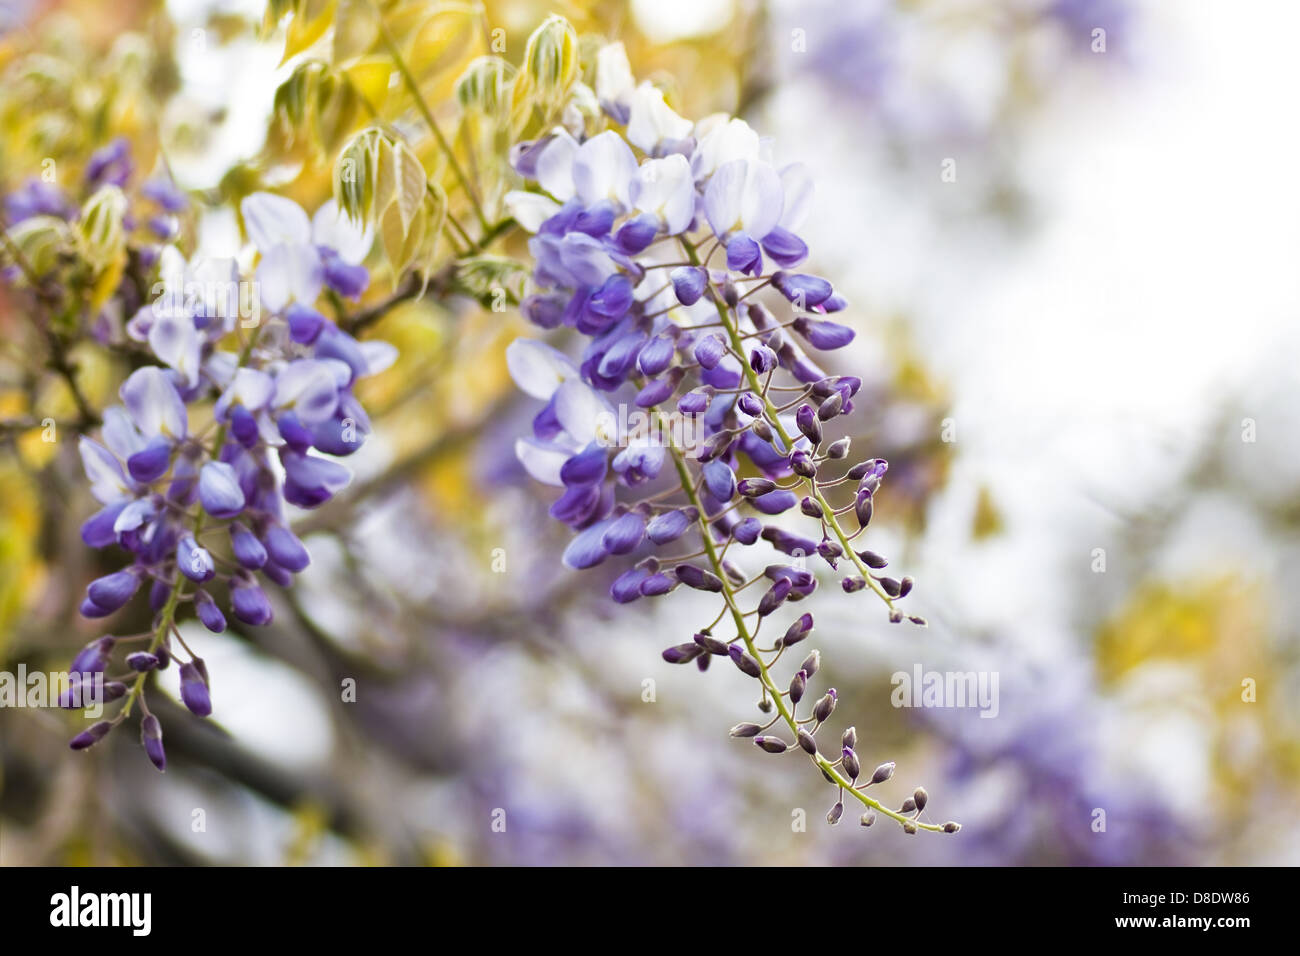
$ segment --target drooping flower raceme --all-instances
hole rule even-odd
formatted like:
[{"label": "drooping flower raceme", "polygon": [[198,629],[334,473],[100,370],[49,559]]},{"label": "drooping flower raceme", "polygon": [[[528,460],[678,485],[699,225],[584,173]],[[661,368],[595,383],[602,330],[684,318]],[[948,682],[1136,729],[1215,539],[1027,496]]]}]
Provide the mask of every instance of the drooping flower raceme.
[{"label": "drooping flower raceme", "polygon": [[143,592],[155,616],[152,629],[132,638],[102,637],[80,652],[71,669],[82,681],[107,670],[116,647],[139,640],[145,648],[125,656],[125,673],[107,675],[106,697],[125,701],[116,718],[96,724],[72,740],[73,749],[88,748],[127,716],[137,701],[145,713],[141,742],[160,771],[165,765],[161,728],[149,712],[142,693],[147,672],[178,662],[183,704],[202,717],[213,711],[207,669],[184,645],[176,626],[178,611],[186,604],[209,631],[223,632],[230,613],[241,625],[265,625],[273,616],[264,581],[287,587],[310,560],[307,549],[289,528],[286,505],[319,506],[349,482],[351,472],[335,458],[352,454],[362,445],[371,427],[351,388],[358,379],[383,370],[396,356],[387,343],[356,340],[313,307],[324,287],[354,299],[369,283],[363,259],[371,238],[340,217],[331,201],[312,220],[292,201],[263,192],[245,198],[241,210],[259,257],[255,300],[244,295],[235,259],[185,262],[174,246],[164,247],[159,260],[160,297],[127,322],[127,332],[161,364],[141,366],[120,386],[121,405],[105,410],[100,438],[82,437],[80,451],[92,492],[102,507],[82,525],[83,541],[95,548],[119,547],[128,558],[124,568],[91,582],[80,608],[85,617],[107,617]]},{"label": "drooping flower raceme", "polygon": [[[852,411],[859,378],[825,373],[803,349],[839,349],[853,339],[852,328],[829,317],[847,305],[825,278],[797,270],[809,252],[798,231],[807,214],[813,185],[804,166],[774,164],[769,146],[741,119],[715,115],[695,124],[675,114],[655,87],[635,84],[620,44],[599,51],[596,91],[607,120],[604,130],[562,128],[514,148],[513,167],[532,187],[506,196],[514,217],[531,232],[535,291],[521,304],[524,316],[542,329],[571,328],[586,338],[574,359],[535,339],[518,339],[507,351],[512,376],[527,394],[545,403],[515,450],[532,477],[561,489],[550,513],[576,531],[562,559],[576,570],[619,559],[630,565],[612,581],[611,596],[621,604],[663,595],[682,586],[718,595],[719,614],[689,641],[664,650],[665,660],[706,669],[714,657],[726,658],[760,685],[765,724],[742,722],[730,732],[773,754],[800,747],[840,794],[827,820],[838,823],[846,793],[864,804],[864,827],[884,813],[913,833],[920,829],[955,832],[959,825],[924,822],[927,794],[920,788],[898,810],[888,809],[867,790],[893,776],[893,763],[863,770],[852,726],[829,748],[817,735],[838,703],[834,688],[817,698],[808,691],[821,659],[815,649],[778,684],[777,665],[813,632],[813,616],[797,607],[819,587],[810,560],[839,575],[843,591],[875,591],[896,623],[906,616],[896,605],[913,583],[883,575],[886,560],[855,542],[867,527],[888,465],[883,459],[850,460],[848,438],[833,440],[824,433],[835,419]],[[764,569],[749,576],[738,567],[739,551],[774,551]],[[760,641],[760,630],[775,628],[778,636]]]}]

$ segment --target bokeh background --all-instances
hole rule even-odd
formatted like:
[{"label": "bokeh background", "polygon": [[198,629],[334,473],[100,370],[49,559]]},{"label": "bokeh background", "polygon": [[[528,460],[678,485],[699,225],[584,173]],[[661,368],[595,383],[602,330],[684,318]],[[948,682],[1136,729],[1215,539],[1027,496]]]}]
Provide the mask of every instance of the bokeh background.
[{"label": "bokeh background", "polygon": [[[931,627],[904,630],[828,587],[819,592],[818,641],[866,762],[898,761],[891,801],[924,783],[936,818],[962,820],[962,833],[944,839],[820,822],[832,798],[815,776],[728,739],[727,727],[756,713],[747,680],[735,673],[670,667],[658,655],[712,613],[689,597],[615,608],[599,575],[560,569],[563,529],[545,516],[550,494],[525,477],[511,450],[535,409],[511,390],[502,351],[523,323],[464,304],[399,306],[375,331],[403,348],[402,362],[367,388],[377,427],[347,494],[296,521],[315,558],[296,589],[276,595],[277,623],[255,634],[185,632],[213,673],[214,719],[204,725],[160,701],[172,763],[160,777],[126,739],[81,755],[66,750],[73,718],[54,710],[0,709],[0,864],[1034,864],[1300,864],[1300,324],[1300,185],[1294,173],[1297,10],[1283,4],[1088,0],[595,0],[589,3],[488,0],[484,11],[515,53],[547,12],[626,44],[635,72],[662,84],[684,116],[733,111],[774,139],[780,160],[807,162],[819,186],[808,237],[817,269],[849,297],[858,338],[833,364],[866,379],[853,445],[893,463],[868,543],[918,580],[913,605]],[[288,150],[271,118],[285,38],[264,32],[257,0],[0,0],[0,188],[12,188],[48,155],[73,164],[118,132],[211,204],[193,228],[201,248],[229,242],[237,225],[222,200],[260,182],[305,199],[328,192],[328,164],[268,165]],[[98,630],[75,615],[76,595],[99,570],[75,534],[90,507],[72,447],[7,428],[0,446],[0,669],[57,669]],[[915,667],[999,674],[999,713],[891,707],[890,674]],[[27,360],[16,304],[0,297],[0,417],[18,417],[71,401]],[[102,401],[117,389],[114,367],[91,346],[76,354],[88,389]],[[338,699],[346,677],[359,682],[356,702]]]}]

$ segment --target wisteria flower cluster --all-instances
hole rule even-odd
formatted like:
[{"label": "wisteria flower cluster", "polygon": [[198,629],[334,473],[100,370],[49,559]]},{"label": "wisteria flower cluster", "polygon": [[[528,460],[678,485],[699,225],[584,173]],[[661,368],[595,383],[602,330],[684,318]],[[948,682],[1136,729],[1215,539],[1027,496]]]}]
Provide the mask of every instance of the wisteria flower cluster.
[{"label": "wisteria flower cluster", "polygon": [[[264,582],[288,587],[310,561],[307,549],[288,527],[287,505],[310,508],[323,504],[348,483],[351,472],[336,459],[356,452],[370,432],[369,420],[353,392],[354,383],[391,365],[397,351],[383,342],[359,342],[314,307],[324,289],[356,300],[369,282],[363,260],[372,236],[344,218],[331,200],[311,220],[296,202],[259,192],[244,199],[240,211],[259,258],[251,310],[236,259],[184,259],[174,245],[164,246],[158,262],[162,296],[132,316],[125,330],[155,361],[134,371],[120,388],[121,405],[106,409],[99,441],[83,436],[79,449],[93,495],[103,506],[82,525],[82,539],[93,548],[119,547],[129,558],[124,568],[91,582],[80,608],[86,618],[106,618],[143,592],[155,617],[150,631],[126,637],[105,636],[89,644],[73,661],[69,701],[82,684],[109,670],[114,652],[124,649],[123,670],[105,677],[104,698],[124,701],[115,718],[97,722],[70,742],[73,750],[91,747],[140,706],[144,749],[160,771],[166,766],[160,725],[145,704],[146,675],[177,662],[183,704],[200,717],[213,712],[205,663],[188,649],[177,625],[179,611],[186,605],[209,631],[220,633],[227,627],[227,610],[243,625],[266,625],[273,617]],[[207,424],[196,428],[200,408]]]},{"label": "wisteria flower cluster", "polygon": [[[864,770],[852,726],[831,746],[819,734],[838,705],[835,688],[814,696],[809,685],[822,666],[818,650],[805,654],[789,678],[777,678],[777,665],[813,634],[813,614],[800,612],[776,637],[762,637],[778,613],[809,598],[820,584],[809,559],[838,574],[844,592],[871,590],[883,600],[894,623],[906,617],[897,604],[913,585],[882,574],[887,560],[859,546],[888,466],[884,459],[851,460],[849,440],[825,434],[835,419],[852,412],[860,378],[826,374],[803,349],[839,349],[854,338],[850,327],[827,318],[847,305],[825,278],[796,270],[809,252],[799,234],[813,187],[805,167],[774,165],[770,147],[742,120],[718,114],[694,124],[675,113],[653,85],[635,83],[620,43],[598,53],[596,94],[607,121],[601,131],[576,122],[514,148],[513,167],[536,187],[507,197],[515,217],[530,231],[536,291],[521,304],[527,319],[544,329],[570,328],[586,338],[576,360],[534,339],[518,339],[507,352],[512,374],[522,390],[545,403],[516,453],[532,477],[563,490],[550,512],[577,532],[562,557],[570,568],[585,569],[623,556],[634,562],[613,581],[610,594],[620,604],[660,596],[682,587],[719,595],[720,611],[692,640],[664,650],[665,661],[707,668],[717,656],[761,684],[760,709],[772,718],[731,729],[768,753],[804,752],[839,793],[827,821],[839,822],[846,793],[863,804],[862,826],[885,814],[907,830],[957,831],[959,824],[923,822],[928,796],[921,787],[895,811],[867,793],[894,774],[893,762]],[[729,556],[732,549],[773,548],[777,559],[750,577]],[[641,496],[664,472],[676,480],[664,490]],[[802,515],[807,530],[793,530],[784,516]]]}]

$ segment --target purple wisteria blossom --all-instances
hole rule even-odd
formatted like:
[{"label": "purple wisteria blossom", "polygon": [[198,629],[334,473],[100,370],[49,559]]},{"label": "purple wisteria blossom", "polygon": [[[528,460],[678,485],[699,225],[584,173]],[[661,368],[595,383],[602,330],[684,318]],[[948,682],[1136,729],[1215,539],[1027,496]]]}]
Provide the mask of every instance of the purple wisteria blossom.
[{"label": "purple wisteria blossom", "polygon": [[[775,614],[810,597],[820,584],[810,560],[839,575],[844,592],[872,589],[886,604],[892,621],[905,619],[895,604],[913,585],[879,573],[886,560],[857,548],[888,466],[880,458],[850,462],[848,439],[828,440],[823,430],[852,409],[860,378],[827,374],[803,349],[838,349],[853,340],[853,329],[828,317],[847,306],[827,279],[799,270],[809,251],[798,231],[808,215],[813,183],[803,165],[773,163],[771,147],[745,121],[719,114],[694,124],[674,113],[654,86],[634,83],[620,44],[598,53],[596,92],[609,128],[578,136],[564,127],[514,149],[515,169],[536,187],[507,194],[510,212],[531,233],[534,290],[520,306],[526,318],[544,330],[566,327],[582,335],[583,349],[572,357],[534,339],[519,339],[508,349],[509,369],[522,391],[545,403],[515,450],[534,478],[562,489],[550,513],[576,531],[562,558],[568,567],[584,570],[614,558],[629,564],[610,587],[620,604],[660,596],[682,587],[718,595],[719,615],[689,641],[664,650],[664,660],[706,668],[714,657],[724,658],[762,685],[762,712],[776,714],[763,725],[742,723],[731,731],[770,753],[803,748],[828,780],[864,804],[864,827],[882,812],[911,832],[921,829],[955,832],[957,825],[922,822],[924,791],[896,812],[863,791],[889,777],[881,768],[861,780],[853,728],[824,757],[814,736],[837,705],[835,689],[814,700],[807,720],[796,711],[821,658],[814,650],[780,687],[771,669],[787,650],[811,635],[813,614],[801,612],[769,645],[759,646],[759,631]],[[765,567],[746,573],[750,549],[770,551]],[[735,636],[714,633],[728,617]],[[766,732],[779,723],[794,740]],[[807,530],[792,530],[799,514]]]},{"label": "purple wisteria blossom", "polygon": [[[102,506],[82,527],[83,541],[95,548],[118,547],[128,556],[124,568],[91,582],[80,607],[85,617],[107,617],[144,592],[155,615],[153,629],[132,639],[100,638],[79,655],[72,670],[91,674],[107,670],[115,646],[127,640],[147,641],[145,649],[128,655],[125,682],[124,706],[109,728],[126,717],[137,700],[150,721],[143,695],[145,675],[178,659],[183,704],[200,717],[213,712],[206,666],[181,643],[175,625],[179,608],[191,604],[198,619],[212,632],[225,630],[228,612],[239,625],[265,625],[273,617],[264,582],[286,587],[311,561],[307,549],[289,528],[288,505],[312,508],[328,500],[351,480],[350,470],[336,459],[356,452],[370,432],[369,421],[353,393],[354,382],[391,365],[397,351],[383,342],[359,342],[314,308],[324,287],[355,298],[370,280],[362,261],[371,237],[339,217],[333,203],[325,204],[312,222],[295,202],[262,192],[245,198],[241,210],[260,260],[252,297],[234,259],[185,259],[170,245],[159,256],[160,297],[131,318],[125,329],[159,364],[140,367],[127,378],[119,392],[122,404],[105,410],[100,438],[82,437],[79,449],[92,493]],[[164,766],[161,729],[156,722],[146,723],[142,741],[160,771]],[[166,209],[181,201],[164,182],[151,188],[151,198]],[[93,744],[101,735],[75,739],[77,750]]]}]

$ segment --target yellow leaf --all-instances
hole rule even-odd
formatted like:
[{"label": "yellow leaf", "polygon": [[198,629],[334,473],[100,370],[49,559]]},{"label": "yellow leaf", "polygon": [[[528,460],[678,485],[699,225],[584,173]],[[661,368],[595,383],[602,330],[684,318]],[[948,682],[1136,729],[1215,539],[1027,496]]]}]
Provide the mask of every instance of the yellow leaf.
[{"label": "yellow leaf", "polygon": [[332,22],[331,14],[337,0],[308,0],[306,7],[292,18],[287,31],[285,49],[281,64],[310,47],[322,37]]},{"label": "yellow leaf", "polygon": [[475,4],[446,3],[441,5],[413,31],[408,56],[408,64],[425,98],[431,103],[441,103],[452,95],[455,82],[468,65],[484,51],[480,9]]},{"label": "yellow leaf", "polygon": [[381,109],[386,99],[393,67],[390,60],[384,56],[365,58],[348,67],[343,71],[349,81],[358,92],[377,113]]},{"label": "yellow leaf", "polygon": [[372,0],[339,0],[338,10],[334,19],[333,62],[337,66],[357,57],[366,56],[379,38],[379,23],[378,14]]}]

